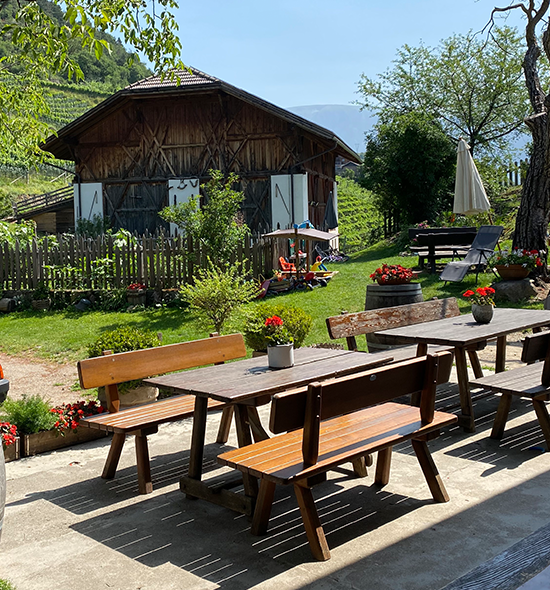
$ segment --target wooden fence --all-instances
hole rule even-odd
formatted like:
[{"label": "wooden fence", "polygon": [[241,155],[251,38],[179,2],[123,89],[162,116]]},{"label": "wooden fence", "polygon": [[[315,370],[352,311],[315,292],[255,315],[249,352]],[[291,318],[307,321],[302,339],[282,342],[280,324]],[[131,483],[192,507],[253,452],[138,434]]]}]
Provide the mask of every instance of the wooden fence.
[{"label": "wooden fence", "polygon": [[[6,243],[0,246],[0,280],[2,289],[15,291],[35,289],[42,280],[49,289],[58,290],[89,289],[114,289],[128,286],[133,283],[144,283],[148,288],[159,289],[177,288],[181,284],[191,282],[197,268],[204,267],[207,259],[206,252],[189,238],[174,238],[145,236],[129,238],[121,241],[110,235],[101,236],[95,239],[63,235],[54,238],[46,238],[40,243],[35,240],[29,245],[11,247]],[[247,238],[235,254],[235,261],[245,261],[244,274],[251,279],[270,274],[274,262],[274,243],[260,238]]]}]

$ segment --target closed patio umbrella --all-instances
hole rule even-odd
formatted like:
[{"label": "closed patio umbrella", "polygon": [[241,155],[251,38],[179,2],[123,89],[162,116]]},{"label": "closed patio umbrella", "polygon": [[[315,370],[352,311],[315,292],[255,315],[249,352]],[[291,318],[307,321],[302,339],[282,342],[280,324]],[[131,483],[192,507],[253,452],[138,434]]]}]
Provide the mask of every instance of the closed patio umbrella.
[{"label": "closed patio umbrella", "polygon": [[469,145],[461,138],[459,141],[457,149],[457,166],[453,212],[468,215],[484,212],[490,210],[490,204],[485,191],[481,178],[471,155]]}]

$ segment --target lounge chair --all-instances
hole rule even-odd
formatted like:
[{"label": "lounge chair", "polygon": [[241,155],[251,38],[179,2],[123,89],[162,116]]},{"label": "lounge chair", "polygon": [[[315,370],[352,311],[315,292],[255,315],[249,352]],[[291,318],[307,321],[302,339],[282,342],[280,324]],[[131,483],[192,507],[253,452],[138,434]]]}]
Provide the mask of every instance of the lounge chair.
[{"label": "lounge chair", "polygon": [[440,279],[446,282],[461,282],[471,267],[475,265],[476,277],[476,284],[477,282],[478,274],[486,267],[488,260],[493,253],[497,243],[503,231],[503,226],[498,226],[489,225],[480,227],[474,240],[467,254],[463,260],[448,263],[441,274]]}]

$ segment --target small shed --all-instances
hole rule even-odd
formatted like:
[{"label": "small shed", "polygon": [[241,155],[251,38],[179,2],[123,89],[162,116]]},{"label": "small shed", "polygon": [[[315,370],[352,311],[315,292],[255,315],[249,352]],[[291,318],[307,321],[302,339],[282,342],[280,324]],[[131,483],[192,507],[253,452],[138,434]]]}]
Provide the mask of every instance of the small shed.
[{"label": "small shed", "polygon": [[196,69],[177,71],[174,79],[152,76],[131,85],[113,95],[50,137],[42,147],[59,159],[74,161],[76,174],[74,189],[74,219],[91,219],[97,215],[109,218],[112,228],[123,228],[137,232],[176,231],[159,217],[158,212],[167,205],[180,203],[199,193],[200,185],[208,179],[210,168],[237,173],[244,196],[243,211],[246,222],[253,231],[265,232],[309,219],[317,228],[322,229],[327,203],[332,199],[337,210],[337,189],[335,179],[335,161],[338,156],[360,163],[359,156],[332,132],[290,112]]}]

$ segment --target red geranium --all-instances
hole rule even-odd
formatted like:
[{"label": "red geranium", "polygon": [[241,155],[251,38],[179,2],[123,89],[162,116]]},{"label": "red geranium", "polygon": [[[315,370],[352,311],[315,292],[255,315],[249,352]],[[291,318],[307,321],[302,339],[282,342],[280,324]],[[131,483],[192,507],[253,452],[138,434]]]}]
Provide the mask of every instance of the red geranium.
[{"label": "red geranium", "polygon": [[414,277],[412,269],[404,267],[400,265],[391,265],[383,264],[382,267],[377,268],[370,276],[372,280],[383,284],[392,281],[397,281],[408,282]]},{"label": "red geranium", "polygon": [[490,305],[495,306],[493,296],[495,292],[495,289],[488,287],[480,287],[475,290],[468,290],[463,293],[463,297],[467,298],[473,303],[480,305]]},{"label": "red geranium", "polygon": [[78,426],[80,419],[88,416],[100,414],[106,411],[100,403],[96,401],[81,401],[71,404],[67,404],[53,408],[50,411],[55,414],[57,419],[53,427],[63,436],[66,430],[75,430]]},{"label": "red geranium", "polygon": [[283,324],[284,324],[283,320],[278,316],[275,315],[267,318],[264,323],[262,334],[265,340],[267,346],[272,346],[285,344],[289,344],[293,342],[293,338]]},{"label": "red geranium", "polygon": [[126,288],[131,291],[144,290],[146,289],[146,285],[142,283],[132,283]]},{"label": "red geranium", "polygon": [[17,426],[8,422],[0,422],[0,440],[3,446],[10,446],[16,442],[17,432]]}]

